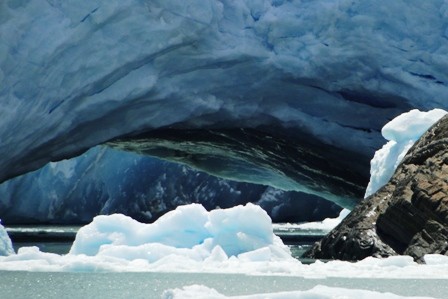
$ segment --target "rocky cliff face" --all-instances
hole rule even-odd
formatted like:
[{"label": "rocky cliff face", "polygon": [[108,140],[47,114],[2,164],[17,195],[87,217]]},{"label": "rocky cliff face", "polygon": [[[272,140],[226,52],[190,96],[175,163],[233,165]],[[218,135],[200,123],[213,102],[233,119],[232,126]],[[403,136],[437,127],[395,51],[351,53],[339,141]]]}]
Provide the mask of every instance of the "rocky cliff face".
[{"label": "rocky cliff face", "polygon": [[403,160],[390,181],[383,187],[364,201],[337,227],[308,253],[311,257],[329,259],[358,260],[370,256],[381,257],[400,254],[410,255],[417,261],[422,262],[425,254],[431,253],[448,254],[448,116],[445,116],[422,136],[418,142],[411,148]]}]

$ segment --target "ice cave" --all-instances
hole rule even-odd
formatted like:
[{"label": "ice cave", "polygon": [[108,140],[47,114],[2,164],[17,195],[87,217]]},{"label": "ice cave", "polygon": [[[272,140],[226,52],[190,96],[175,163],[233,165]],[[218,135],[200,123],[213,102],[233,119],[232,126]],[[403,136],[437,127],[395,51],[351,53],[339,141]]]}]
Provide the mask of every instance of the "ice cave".
[{"label": "ice cave", "polygon": [[[448,3],[444,0],[363,1],[359,0],[109,0],[5,0],[0,2],[0,218],[3,223],[91,223],[81,229],[69,255],[53,255],[28,246],[15,253],[6,232],[0,223],[0,259],[0,270],[51,271],[172,271],[230,272],[304,276],[349,277],[337,268],[339,264],[364,278],[382,279],[396,277],[427,279],[434,273],[446,280],[446,256],[422,255],[418,262],[427,262],[426,268],[421,268],[407,255],[382,260],[366,259],[356,264],[318,263],[305,267],[292,259],[286,247],[272,233],[271,221],[307,222],[346,215],[346,209],[356,209],[390,181],[409,149],[448,111]],[[165,291],[164,298],[207,297],[228,298],[210,287],[197,286]],[[332,292],[344,295],[346,291],[318,287],[299,295],[323,298]],[[137,220],[154,224],[140,224],[124,216],[94,216],[124,211]],[[188,246],[171,243],[173,239],[188,242]],[[428,225],[443,235],[446,229]],[[173,230],[160,229],[161,223]],[[373,299],[377,294],[362,294]]]},{"label": "ice cave", "polygon": [[1,181],[41,167],[48,162],[73,157],[96,145],[107,143],[114,146],[187,164],[221,177],[272,185],[281,189],[304,191],[333,201],[343,206],[352,207],[362,196],[369,177],[369,161],[382,142],[380,130],[388,120],[410,109],[446,108],[446,70],[446,5],[443,1],[419,2],[398,2],[392,5],[375,5],[368,1],[188,1],[111,1],[106,4],[100,1],[69,2],[36,0],[32,1],[5,1],[1,3],[0,77],[2,110],[0,130],[2,140]]}]

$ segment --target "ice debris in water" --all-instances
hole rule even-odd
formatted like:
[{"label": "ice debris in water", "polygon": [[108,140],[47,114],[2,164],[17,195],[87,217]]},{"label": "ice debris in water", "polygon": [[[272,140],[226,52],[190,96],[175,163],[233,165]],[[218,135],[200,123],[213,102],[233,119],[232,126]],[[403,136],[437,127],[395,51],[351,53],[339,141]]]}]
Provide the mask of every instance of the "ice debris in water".
[{"label": "ice debris in water", "polygon": [[221,273],[242,273],[252,275],[291,275],[312,278],[341,277],[376,278],[448,278],[446,268],[448,257],[439,255],[429,255],[424,257],[428,265],[417,265],[410,256],[398,256],[385,259],[368,258],[356,263],[333,261],[325,263],[317,261],[310,265],[305,265],[292,257],[289,250],[273,232],[271,221],[267,214],[259,207],[252,204],[207,212],[200,204],[186,205],[166,214],[153,224],[143,224],[123,215],[99,216],[91,223],[80,230],[69,254],[63,255],[42,252],[36,247],[21,247],[16,254],[0,257],[0,270],[84,272],[121,271],[194,272]]},{"label": "ice debris in water", "polygon": [[238,206],[227,209],[219,209],[208,212],[202,205],[194,204],[179,207],[163,216],[152,224],[142,224],[129,217],[119,214],[95,217],[92,223],[81,228],[78,233],[69,254],[83,254],[91,256],[111,256],[126,259],[142,259],[153,262],[170,255],[186,256],[197,261],[213,258],[227,258],[233,256],[248,259],[264,260],[281,259],[290,256],[290,251],[273,232],[271,220],[265,211],[258,206],[249,203],[245,206]]}]

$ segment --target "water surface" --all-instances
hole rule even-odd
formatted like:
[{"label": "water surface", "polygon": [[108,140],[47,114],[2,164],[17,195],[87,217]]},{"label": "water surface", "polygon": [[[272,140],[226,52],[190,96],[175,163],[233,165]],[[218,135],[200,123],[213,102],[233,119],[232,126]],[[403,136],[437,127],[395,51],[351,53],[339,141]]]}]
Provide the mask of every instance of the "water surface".
[{"label": "water surface", "polygon": [[14,272],[0,271],[0,294],[2,299],[36,298],[71,298],[75,299],[100,298],[116,299],[129,298],[160,298],[164,290],[195,284],[205,285],[215,289],[226,296],[286,291],[307,290],[317,285],[323,285],[337,287],[362,289],[380,292],[391,292],[398,295],[407,296],[429,296],[442,299],[448,299],[448,285],[446,280],[429,279],[425,280],[404,279],[350,279],[344,278],[308,279],[297,277],[273,276],[252,276],[237,274],[172,273],[56,273],[34,272]]}]

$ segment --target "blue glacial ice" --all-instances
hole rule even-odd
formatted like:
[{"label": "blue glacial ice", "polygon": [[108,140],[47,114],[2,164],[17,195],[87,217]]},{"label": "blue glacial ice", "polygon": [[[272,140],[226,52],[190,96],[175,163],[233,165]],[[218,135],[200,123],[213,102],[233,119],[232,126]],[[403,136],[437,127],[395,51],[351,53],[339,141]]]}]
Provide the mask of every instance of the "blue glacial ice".
[{"label": "blue glacial ice", "polygon": [[227,259],[232,256],[237,257],[261,254],[266,260],[287,258],[290,254],[289,249],[281,242],[280,238],[273,234],[271,220],[264,210],[255,205],[238,206],[227,209],[218,209],[208,212],[201,205],[194,204],[179,207],[167,213],[152,224],[142,224],[129,217],[119,214],[95,217],[91,223],[81,228],[78,232],[69,254],[77,255],[82,254],[93,256],[111,256],[126,259],[142,259],[153,262],[171,255],[185,255],[195,260],[201,260],[218,257]]},{"label": "blue glacial ice", "polygon": [[[251,128],[283,138],[291,144],[308,142],[324,149],[323,158],[340,162],[348,174],[346,189],[353,184],[361,186],[368,180],[368,161],[382,142],[380,128],[391,119],[410,108],[422,109],[446,108],[448,52],[447,27],[448,6],[445,1],[397,0],[393,4],[374,1],[321,0],[313,1],[217,1],[152,1],[128,0],[94,1],[86,0],[73,2],[36,0],[32,1],[1,1],[0,7],[0,99],[2,106],[0,113],[0,164],[2,181],[40,167],[48,162],[75,156],[92,147],[117,137],[165,128],[188,129],[228,129]],[[338,190],[331,185],[332,172],[317,186],[306,180],[308,173],[293,179],[297,185],[304,183],[307,191],[336,201],[351,197],[346,206],[351,206],[360,192],[344,191],[331,198]],[[312,175],[324,173],[329,170],[319,164]],[[279,172],[283,181],[291,179],[290,174]],[[356,177],[363,178],[362,182],[353,182]]]}]

